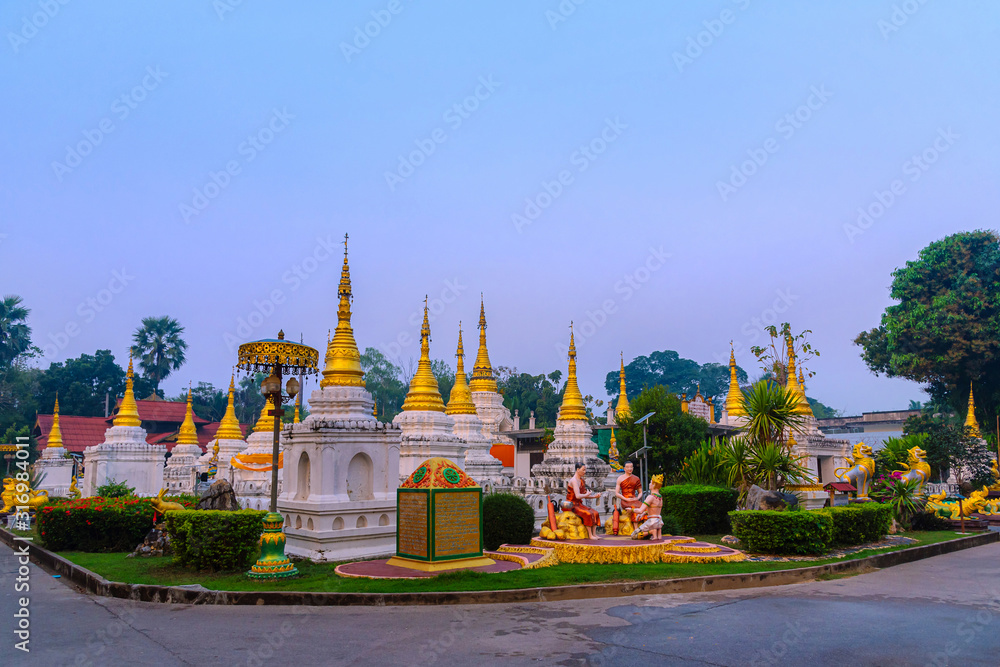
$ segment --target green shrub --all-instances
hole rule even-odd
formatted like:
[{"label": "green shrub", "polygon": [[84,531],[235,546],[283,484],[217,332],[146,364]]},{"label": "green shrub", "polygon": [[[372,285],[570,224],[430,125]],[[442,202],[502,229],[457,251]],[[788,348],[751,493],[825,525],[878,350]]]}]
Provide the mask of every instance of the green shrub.
[{"label": "green shrub", "polygon": [[738,493],[732,489],[721,487],[687,484],[664,487],[660,490],[663,500],[663,515],[672,514],[680,524],[681,532],[686,535],[700,535],[726,533],[730,530],[729,513],[736,509]]},{"label": "green shrub", "polygon": [[750,553],[764,553],[786,555],[809,555],[826,553],[833,541],[834,520],[830,512],[822,511],[788,512],[784,511],[734,511],[729,514],[733,529],[733,533],[747,549]]},{"label": "green shrub", "polygon": [[113,552],[133,551],[153,526],[153,508],[149,499],[89,497],[77,500],[42,506],[37,513],[37,529],[43,545],[53,551]]},{"label": "green shrub", "polygon": [[167,531],[170,537],[175,562],[185,567],[206,571],[229,570],[247,570],[259,555],[259,545],[263,527],[262,520],[266,512],[254,510],[226,511],[210,510],[186,510],[182,511],[168,511],[166,515]]},{"label": "green shrub", "polygon": [[833,544],[840,546],[852,546],[874,542],[880,540],[888,533],[892,519],[892,507],[881,503],[862,503],[846,506],[840,506],[824,510],[832,515],[834,524],[833,533]]},{"label": "green shrub", "polygon": [[96,491],[96,496],[104,498],[114,498],[135,497],[135,487],[130,487],[124,482],[116,482],[113,478],[106,484],[98,487]]},{"label": "green shrub", "polygon": [[529,544],[534,530],[534,513],[529,503],[519,496],[507,493],[498,493],[486,496],[483,500],[484,546],[486,550],[496,550],[501,544]]},{"label": "green shrub", "polygon": [[942,518],[931,512],[919,512],[912,517],[911,524],[911,530],[918,531],[938,531],[951,529],[951,525],[948,520]]},{"label": "green shrub", "polygon": [[682,535],[684,531],[680,523],[675,516],[668,514],[661,516],[664,524],[662,530],[662,535],[672,535],[670,536]]}]

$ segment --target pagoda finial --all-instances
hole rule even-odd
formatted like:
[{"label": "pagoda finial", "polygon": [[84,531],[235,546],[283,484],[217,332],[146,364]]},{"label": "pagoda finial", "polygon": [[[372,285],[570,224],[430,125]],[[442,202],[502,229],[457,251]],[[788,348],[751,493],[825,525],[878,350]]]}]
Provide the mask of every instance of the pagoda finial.
[{"label": "pagoda finial", "polygon": [[460,321],[456,359],[456,371],[455,380],[450,393],[446,413],[451,415],[458,414],[477,414],[471,395],[471,391],[468,385],[464,369],[464,350],[461,325]]},{"label": "pagoda finial", "polygon": [[620,352],[620,365],[619,380],[620,378],[619,397],[615,414],[616,418],[627,418],[631,416],[631,412],[627,395],[626,388],[625,371],[623,357],[623,352]]},{"label": "pagoda finial", "polygon": [[727,415],[731,417],[738,416],[747,416],[743,406],[743,396],[738,383],[737,368],[734,349],[731,341],[731,355],[729,364],[730,378],[729,389],[725,401],[725,410]]},{"label": "pagoda finial", "polygon": [[970,382],[970,390],[969,395],[967,415],[964,426],[971,436],[977,438],[981,438],[982,436],[979,424],[975,416],[975,409],[974,396],[972,382]]},{"label": "pagoda finial", "polygon": [[416,372],[411,380],[408,392],[402,408],[403,411],[428,411],[445,412],[445,406],[441,396],[437,380],[433,373],[429,356],[430,329],[429,324],[427,300],[425,295],[424,317],[421,329],[421,354]]},{"label": "pagoda finial", "polygon": [[180,427],[176,440],[176,445],[199,445],[196,428],[193,418],[192,392],[189,382],[189,388],[184,419]]},{"label": "pagoda finial", "polygon": [[134,394],[134,375],[132,353],[130,348],[129,364],[127,371],[125,392],[123,398],[113,422],[113,426],[127,426],[136,427],[141,426],[141,422],[139,418],[138,410]]},{"label": "pagoda finial", "polygon": [[221,439],[230,440],[243,440],[244,436],[238,420],[235,414],[235,407],[234,403],[235,395],[234,375],[231,375],[231,381],[229,385],[227,407],[225,413],[215,434],[217,440]]},{"label": "pagoda finial", "polygon": [[575,341],[572,321],[570,327],[571,331],[568,355],[569,362],[567,379],[565,385],[564,395],[557,421],[578,420],[587,420],[586,407],[577,380],[577,369]]},{"label": "pagoda finial", "polygon": [[300,392],[296,398],[294,409],[293,424],[297,424],[300,423],[300,411],[301,399],[302,393]]},{"label": "pagoda finial", "polygon": [[470,383],[470,390],[475,393],[480,391],[497,393],[498,389],[488,353],[486,338],[486,332],[487,324],[485,315],[484,298],[481,292],[481,308],[479,322],[479,347]]},{"label": "pagoda finial", "polygon": [[792,336],[790,334],[786,336],[788,360],[787,372],[786,389],[796,397],[797,401],[797,405],[795,409],[795,413],[801,415],[811,415],[812,411],[798,378],[796,366],[796,358]]},{"label": "pagoda finial", "polygon": [[360,355],[351,325],[351,311],[352,291],[347,250],[348,235],[345,233],[345,252],[340,283],[338,289],[339,300],[338,313],[338,322],[332,340],[328,342],[325,367],[322,374],[321,387],[336,386],[349,386],[364,387],[364,372],[361,366]]},{"label": "pagoda finial", "polygon": [[57,391],[54,405],[53,420],[48,437],[47,444],[47,448],[58,447],[64,447],[61,434],[61,430],[59,420],[59,408],[58,393]]}]

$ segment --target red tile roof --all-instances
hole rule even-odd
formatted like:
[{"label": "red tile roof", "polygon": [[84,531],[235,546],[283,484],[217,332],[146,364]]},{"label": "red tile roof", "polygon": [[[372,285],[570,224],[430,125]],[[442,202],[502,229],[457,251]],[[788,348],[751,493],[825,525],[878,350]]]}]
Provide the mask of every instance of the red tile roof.
[{"label": "red tile roof", "polygon": [[[179,424],[183,422],[186,410],[186,402],[179,402],[143,399],[136,401],[139,415],[141,421],[149,421],[173,423]],[[209,423],[209,421],[194,414],[194,421],[196,425]],[[116,403],[115,413],[121,402],[120,397]],[[112,416],[108,421],[114,420]]]},{"label": "red tile roof", "polygon": [[[64,445],[68,451],[82,453],[87,446],[101,444],[104,440],[104,436],[108,425],[103,417],[82,417],[66,415],[60,415],[60,428]],[[40,448],[46,447],[48,443],[48,436],[52,425],[53,415],[38,414],[34,431]]]}]

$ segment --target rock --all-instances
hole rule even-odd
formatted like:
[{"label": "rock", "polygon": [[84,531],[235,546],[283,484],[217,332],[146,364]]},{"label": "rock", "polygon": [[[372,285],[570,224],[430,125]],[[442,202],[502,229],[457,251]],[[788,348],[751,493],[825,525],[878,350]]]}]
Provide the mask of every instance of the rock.
[{"label": "rock", "polygon": [[198,502],[197,509],[202,510],[216,510],[235,511],[240,509],[235,492],[227,479],[221,479],[214,482],[204,493]]},{"label": "rock", "polygon": [[778,510],[797,505],[798,501],[797,497],[792,494],[783,493],[775,491],[768,491],[754,484],[748,492],[746,500],[746,510]]},{"label": "rock", "polygon": [[727,535],[722,537],[721,541],[725,544],[730,545],[737,546],[741,543],[738,538],[732,535]]},{"label": "rock", "polygon": [[168,555],[171,553],[170,541],[169,536],[165,530],[164,524],[158,524],[149,532],[142,543],[130,554],[126,557],[158,557]]}]

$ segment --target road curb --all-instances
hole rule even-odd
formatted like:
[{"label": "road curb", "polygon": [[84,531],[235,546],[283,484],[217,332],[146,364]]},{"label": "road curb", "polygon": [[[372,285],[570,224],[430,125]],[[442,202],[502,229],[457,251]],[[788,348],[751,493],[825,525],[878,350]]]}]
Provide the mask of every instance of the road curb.
[{"label": "road curb", "polygon": [[681,578],[665,580],[623,582],[491,591],[387,593],[356,593],[269,591],[216,591],[208,589],[112,582],[0,527],[0,540],[11,547],[27,544],[31,561],[95,595],[145,602],[188,604],[243,605],[370,606],[484,604],[590,599],[642,595],[705,592],[779,586],[810,581],[821,575],[849,574],[874,568],[882,569],[1000,541],[1000,532],[990,532],[940,543],[875,555],[865,558],[824,565],[766,572]]}]

